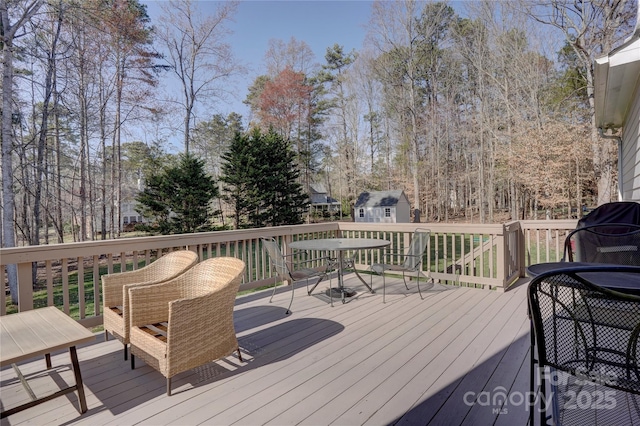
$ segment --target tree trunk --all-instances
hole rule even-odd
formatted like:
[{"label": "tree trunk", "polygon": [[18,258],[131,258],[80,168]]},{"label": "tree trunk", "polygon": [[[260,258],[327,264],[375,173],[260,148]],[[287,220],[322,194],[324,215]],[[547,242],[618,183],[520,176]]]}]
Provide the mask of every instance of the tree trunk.
[{"label": "tree trunk", "polygon": [[52,87],[53,73],[56,66],[55,58],[57,50],[57,45],[61,31],[62,21],[62,12],[60,10],[58,16],[57,25],[48,54],[46,75],[44,83],[44,97],[41,116],[40,131],[37,146],[35,187],[33,217],[34,215],[34,227],[30,243],[32,245],[39,245],[40,239],[40,232],[42,225],[42,216],[41,212],[43,179],[44,171],[45,150],[49,128],[49,105],[52,93]]},{"label": "tree trunk", "polygon": [[[2,75],[2,132],[2,247],[15,247],[14,221],[15,217],[15,203],[13,167],[12,159],[13,151],[13,78],[14,74],[13,63],[14,48],[13,40],[17,30],[38,11],[42,4],[42,0],[35,1],[27,7],[25,11],[15,24],[11,26],[7,0],[0,0],[0,13],[2,28],[2,51],[3,62]],[[17,265],[7,265],[7,274],[10,290],[12,303],[18,305],[17,280]]]}]

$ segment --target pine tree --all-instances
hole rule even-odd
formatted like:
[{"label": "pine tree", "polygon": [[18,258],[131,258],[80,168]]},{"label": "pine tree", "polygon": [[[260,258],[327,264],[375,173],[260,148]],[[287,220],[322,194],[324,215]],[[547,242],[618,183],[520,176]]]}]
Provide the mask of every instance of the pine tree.
[{"label": "pine tree", "polygon": [[141,207],[139,213],[148,218],[152,218],[156,220],[159,232],[163,234],[178,233],[189,233],[210,230],[210,218],[220,212],[212,212],[210,205],[212,199],[218,196],[218,189],[213,178],[206,174],[204,170],[204,162],[193,155],[186,154],[180,156],[178,164],[174,166],[170,166],[147,178],[146,187],[136,198]]},{"label": "pine tree", "polygon": [[274,226],[298,224],[303,222],[302,215],[308,206],[308,199],[299,183],[300,172],[297,166],[296,156],[287,141],[271,130],[270,132],[262,136],[259,144],[262,148],[261,153],[264,159],[262,163],[266,165],[264,172],[261,177],[256,183],[261,204],[258,219],[262,226]]},{"label": "pine tree", "polygon": [[302,213],[308,208],[308,199],[298,181],[300,172],[296,164],[296,157],[288,142],[274,131],[263,134],[258,128],[248,135],[237,134],[229,149],[223,156],[224,163],[222,167],[223,175],[221,179],[224,183],[225,199],[234,206],[235,228],[246,226],[260,227],[298,224],[302,223]]},{"label": "pine tree", "polygon": [[220,179],[223,183],[223,199],[232,206],[233,211],[234,229],[239,229],[245,222],[251,205],[249,192],[252,188],[251,184],[252,180],[249,175],[256,166],[256,158],[252,150],[252,146],[248,135],[237,132],[226,152],[222,154],[221,176]]}]

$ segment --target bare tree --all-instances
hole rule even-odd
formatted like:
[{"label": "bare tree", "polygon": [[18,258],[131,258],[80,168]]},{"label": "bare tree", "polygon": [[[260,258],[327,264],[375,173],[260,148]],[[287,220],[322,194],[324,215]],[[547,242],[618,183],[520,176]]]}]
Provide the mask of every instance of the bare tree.
[{"label": "bare tree", "polygon": [[232,1],[219,3],[213,14],[202,14],[192,0],[172,0],[163,6],[164,15],[159,19],[158,36],[166,48],[168,56],[166,59],[181,85],[184,114],[183,124],[185,153],[189,153],[190,130],[194,124],[196,103],[223,98],[227,93],[224,84],[228,77],[243,70],[233,56],[230,45],[224,41],[229,32],[225,25],[231,20],[237,8],[238,2]]},{"label": "bare tree", "polygon": [[277,75],[288,67],[294,71],[309,75],[316,71],[317,65],[313,51],[306,42],[300,41],[292,37],[286,44],[283,40],[275,39],[270,39],[268,43],[268,49],[264,56],[264,60],[267,67],[267,73],[271,78]]},{"label": "bare tree", "polygon": [[347,196],[350,202],[356,197],[356,149],[358,129],[357,123],[350,122],[349,111],[350,104],[354,103],[355,97],[347,88],[347,73],[356,58],[355,52],[344,52],[343,47],[335,43],[334,46],[327,48],[325,56],[326,63],[322,68],[321,79],[326,85],[332,121],[328,124],[336,127],[336,147],[339,155],[344,156],[344,171],[347,189]]},{"label": "bare tree", "polygon": [[381,68],[385,74],[382,79],[389,89],[387,93],[388,102],[391,101],[394,109],[398,116],[401,143],[407,147],[407,166],[410,171],[410,175],[413,198],[412,206],[416,207],[420,205],[420,183],[418,177],[418,160],[419,152],[418,128],[421,115],[417,81],[419,77],[417,71],[419,58],[418,45],[418,31],[416,18],[419,12],[419,3],[414,0],[405,0],[396,2],[375,1],[373,5],[372,14],[369,30],[369,38],[377,52],[385,61]]},{"label": "bare tree", "polygon": [[[1,242],[3,247],[15,247],[14,222],[15,198],[13,187],[14,180],[12,159],[13,149],[13,117],[14,105],[13,94],[14,74],[13,61],[15,53],[14,40],[20,36],[18,32],[38,11],[43,4],[43,0],[36,0],[26,3],[19,1],[0,0],[1,36],[3,66],[2,71],[2,206],[2,229]],[[7,271],[12,302],[18,304],[17,283],[17,270],[16,265],[7,265]],[[15,21],[11,21],[13,17]]]},{"label": "bare tree", "polygon": [[34,225],[32,234],[30,240],[30,245],[39,245],[40,241],[40,232],[43,218],[41,214],[42,198],[42,190],[45,180],[43,176],[45,172],[45,159],[46,153],[45,149],[49,126],[50,102],[53,92],[53,84],[54,72],[56,64],[57,48],[62,26],[63,14],[62,2],[60,0],[57,5],[51,7],[54,11],[55,22],[51,23],[52,28],[46,54],[46,68],[44,85],[44,98],[40,115],[40,129],[38,133],[37,151],[36,158],[36,172],[34,181],[35,187],[33,216],[34,218]]},{"label": "bare tree", "polygon": [[597,198],[598,205],[611,201],[614,169],[611,152],[614,148],[609,140],[599,138],[595,124],[594,83],[593,61],[599,56],[609,52],[622,38],[627,36],[631,30],[632,18],[637,8],[637,0],[602,0],[580,1],[554,0],[541,0],[535,2],[523,1],[523,7],[536,21],[558,28],[565,36],[565,41],[572,49],[580,63],[586,84],[586,92],[589,108],[589,117],[592,131],[590,137],[593,161],[598,193]]}]

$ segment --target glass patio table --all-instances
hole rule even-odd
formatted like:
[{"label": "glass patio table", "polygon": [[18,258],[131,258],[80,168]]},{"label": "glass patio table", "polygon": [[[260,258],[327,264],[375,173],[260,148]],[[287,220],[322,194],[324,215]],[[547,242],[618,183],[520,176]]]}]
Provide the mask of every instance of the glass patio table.
[{"label": "glass patio table", "polygon": [[[345,303],[345,297],[352,297],[356,293],[351,289],[344,287],[343,276],[346,262],[349,266],[353,266],[353,262],[349,260],[345,260],[344,253],[348,251],[353,251],[375,249],[383,248],[388,246],[392,243],[388,240],[368,238],[329,238],[327,239],[313,239],[296,241],[289,244],[290,248],[298,250],[323,251],[331,251],[337,253],[338,276],[338,291],[342,298],[342,302]],[[375,293],[371,286],[361,277],[357,270],[353,267],[355,274],[371,293]],[[333,297],[332,288],[328,290],[329,296]]]}]

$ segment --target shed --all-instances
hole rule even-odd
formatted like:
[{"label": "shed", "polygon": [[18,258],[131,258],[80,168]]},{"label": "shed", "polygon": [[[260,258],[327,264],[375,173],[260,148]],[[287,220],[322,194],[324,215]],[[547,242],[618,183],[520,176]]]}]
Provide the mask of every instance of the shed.
[{"label": "shed", "polygon": [[362,192],[359,196],[354,207],[354,221],[359,222],[401,223],[410,223],[410,204],[406,196],[402,190],[392,190],[390,191],[378,191]]}]

